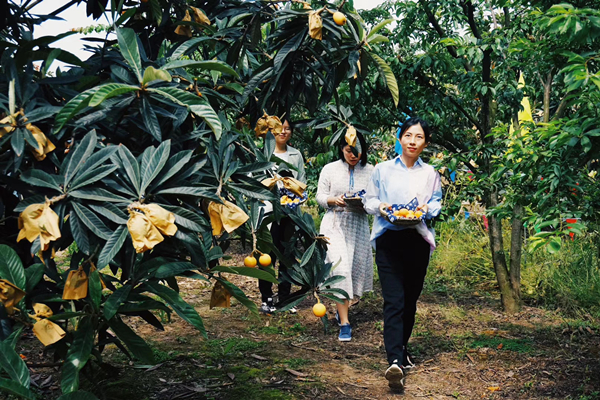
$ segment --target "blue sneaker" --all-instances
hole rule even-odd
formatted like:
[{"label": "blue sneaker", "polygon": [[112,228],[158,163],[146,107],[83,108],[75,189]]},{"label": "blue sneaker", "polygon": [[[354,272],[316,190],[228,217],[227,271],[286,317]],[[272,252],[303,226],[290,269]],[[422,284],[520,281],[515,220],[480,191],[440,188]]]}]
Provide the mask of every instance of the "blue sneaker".
[{"label": "blue sneaker", "polygon": [[341,327],[342,326],[341,323],[339,315],[340,314],[336,311],[335,315],[335,319],[338,325],[339,326]]},{"label": "blue sneaker", "polygon": [[352,337],[351,333],[352,331],[351,326],[348,322],[348,324],[342,325],[340,331],[340,333],[338,339],[339,341],[344,342],[351,341]]}]

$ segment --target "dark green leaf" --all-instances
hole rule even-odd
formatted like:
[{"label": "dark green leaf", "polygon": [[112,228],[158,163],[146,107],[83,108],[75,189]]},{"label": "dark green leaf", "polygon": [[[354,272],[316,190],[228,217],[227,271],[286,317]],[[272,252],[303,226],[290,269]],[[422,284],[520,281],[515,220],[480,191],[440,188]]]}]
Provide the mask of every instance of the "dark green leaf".
[{"label": "dark green leaf", "polygon": [[84,92],[79,94],[69,101],[61,110],[56,116],[55,121],[55,125],[54,130],[55,134],[59,132],[69,120],[86,107],[87,107],[92,96],[99,88],[95,87]]},{"label": "dark green leaf", "polygon": [[104,240],[108,240],[113,233],[93,212],[84,206],[72,201],[72,206],[75,212],[84,225],[97,236]]},{"label": "dark green leaf", "polygon": [[193,307],[184,301],[177,292],[163,285],[153,282],[148,282],[147,285],[149,291],[163,298],[174,310],[180,317],[198,329],[204,337],[207,337],[205,329],[201,318]]},{"label": "dark green leaf", "polygon": [[110,320],[114,316],[121,305],[126,302],[132,287],[131,285],[124,285],[109,296],[104,305],[104,310],[103,310],[106,320]]},{"label": "dark green leaf", "polygon": [[210,272],[224,272],[229,273],[256,278],[277,284],[278,282],[277,278],[268,272],[258,268],[240,267],[214,266],[216,267],[211,268]]},{"label": "dark green leaf", "polygon": [[127,28],[119,28],[116,33],[121,53],[134,72],[140,83],[143,81],[139,48],[138,47],[137,36],[133,29]]},{"label": "dark green leaf", "polygon": [[95,334],[91,321],[91,317],[85,317],[80,320],[77,329],[73,333],[74,339],[68,351],[62,368],[61,379],[61,388],[63,393],[70,393],[79,389],[79,371],[82,369],[89,359],[94,342]]},{"label": "dark green leaf", "polygon": [[127,236],[128,231],[124,225],[120,225],[112,234],[106,243],[99,256],[98,261],[98,267],[102,269],[112,261],[115,256],[120,250]]},{"label": "dark green leaf", "polygon": [[3,378],[0,378],[0,391],[29,400],[35,400],[36,398],[35,394],[29,389],[11,380]]},{"label": "dark green leaf", "polygon": [[163,88],[149,89],[147,90],[160,95],[180,105],[188,108],[192,112],[205,120],[214,133],[216,138],[219,139],[222,132],[222,124],[217,114],[207,101],[196,95],[174,87],[165,87]]},{"label": "dark green leaf", "polygon": [[25,291],[28,293],[32,291],[39,282],[40,282],[44,275],[44,271],[45,267],[43,264],[34,264],[25,269],[26,281],[26,286]]},{"label": "dark green leaf", "polygon": [[381,75],[391,94],[396,107],[398,106],[399,98],[399,93],[398,84],[395,76],[390,66],[380,57],[372,52],[368,53],[377,65],[381,73]]},{"label": "dark green leaf", "polygon": [[163,183],[180,171],[190,160],[192,156],[193,152],[192,150],[186,150],[176,154],[168,160],[163,169],[156,180],[152,183],[151,188],[158,187]]},{"label": "dark green leaf", "polygon": [[102,297],[102,284],[99,271],[97,269],[92,272],[90,272],[89,277],[88,286],[89,290],[88,293],[93,306],[95,311],[99,311],[100,306]]},{"label": "dark green leaf", "polygon": [[232,283],[224,279],[216,278],[230,292],[233,297],[237,299],[240,303],[247,307],[253,314],[258,314],[258,309],[255,303],[246,296],[244,292]]},{"label": "dark green leaf", "polygon": [[11,146],[17,157],[21,157],[23,155],[25,144],[24,138],[23,129],[19,128],[12,133],[11,140]]},{"label": "dark green leaf", "polygon": [[82,223],[74,211],[70,213],[69,221],[72,234],[75,241],[79,249],[86,255],[90,255],[89,238],[87,232],[84,228]]},{"label": "dark green leaf", "polygon": [[108,165],[104,166],[101,166],[95,169],[86,171],[85,173],[79,174],[73,181],[70,189],[74,190],[85,186],[98,181],[113,173],[118,167],[114,165]]},{"label": "dark green leaf", "polygon": [[26,277],[25,270],[19,257],[15,251],[10,247],[0,243],[0,278],[8,281],[23,290],[26,288]]},{"label": "dark green leaf", "polygon": [[236,78],[240,78],[237,72],[227,64],[221,61],[206,61],[184,60],[175,60],[168,63],[161,68],[165,70],[180,68],[191,69],[200,69],[204,70],[217,71],[231,75]]},{"label": "dark green leaf", "polygon": [[176,276],[188,271],[193,270],[199,270],[198,266],[195,265],[189,262],[172,262],[159,266],[154,275],[157,279],[163,279]]},{"label": "dark green leaf", "polygon": [[141,102],[142,106],[141,111],[142,118],[146,127],[152,136],[158,141],[162,141],[162,133],[160,125],[155,112],[147,97],[142,95]]},{"label": "dark green leaf", "polygon": [[209,226],[208,222],[196,213],[181,207],[162,204],[158,204],[164,208],[174,213],[175,219],[175,224],[195,232],[201,232],[204,228]]},{"label": "dark green leaf", "polygon": [[[89,392],[81,390],[78,390],[78,391],[70,393],[65,394],[59,397],[57,400],[98,400],[98,398],[93,394]],[[129,10],[133,10],[135,9],[131,9]]]},{"label": "dark green leaf", "polygon": [[75,145],[75,149],[69,154],[67,166],[64,172],[65,179],[64,183],[66,187],[74,176],[90,157],[97,143],[97,137],[94,129],[84,136],[81,142]]},{"label": "dark green leaf", "polygon": [[69,193],[70,196],[80,199],[99,201],[116,202],[130,202],[129,200],[121,196],[120,196],[101,188],[90,188],[88,189],[83,189],[75,190]]},{"label": "dark green leaf", "polygon": [[115,97],[119,95],[136,91],[140,90],[140,87],[119,83],[109,83],[97,87],[97,90],[91,98],[89,104],[90,107],[95,107],[101,104],[106,100],[110,98]]},{"label": "dark green leaf", "polygon": [[133,354],[136,357],[142,362],[146,364],[155,364],[154,354],[152,350],[144,340],[140,337],[117,316],[114,316],[108,323],[111,329]]},{"label": "dark green leaf", "polygon": [[103,203],[102,205],[90,204],[88,206],[98,213],[111,221],[116,223],[120,225],[125,225],[128,219],[127,215],[114,205],[110,203]]},{"label": "dark green leaf", "polygon": [[119,146],[119,150],[118,151],[124,168],[132,184],[135,189],[138,196],[141,194],[140,187],[141,183],[141,179],[139,167],[138,163],[127,147],[123,146]]},{"label": "dark green leaf", "polygon": [[55,184],[53,177],[49,174],[43,171],[34,169],[29,169],[21,174],[21,180],[31,185],[40,187],[44,187],[56,190],[60,192],[61,188]]},{"label": "dark green leaf", "polygon": [[29,371],[24,361],[11,345],[11,341],[0,342],[0,367],[8,374],[11,379],[26,388],[30,388],[30,376]]},{"label": "dark green leaf", "polygon": [[145,164],[142,163],[141,177],[142,176],[141,192],[144,193],[147,187],[160,172],[165,165],[169,157],[170,151],[171,141],[167,140],[160,145],[154,152],[150,158],[149,162]]}]

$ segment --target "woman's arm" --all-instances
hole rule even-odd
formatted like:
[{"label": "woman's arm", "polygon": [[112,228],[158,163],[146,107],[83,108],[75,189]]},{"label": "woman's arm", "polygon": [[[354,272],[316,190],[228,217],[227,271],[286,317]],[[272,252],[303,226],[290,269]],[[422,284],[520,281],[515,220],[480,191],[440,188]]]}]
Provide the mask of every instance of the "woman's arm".
[{"label": "woman's arm", "polygon": [[379,215],[380,213],[380,207],[382,203],[379,197],[380,173],[380,169],[377,167],[375,167],[372,173],[367,186],[365,197],[365,209],[368,214]]},{"label": "woman's arm", "polygon": [[434,181],[432,196],[427,204],[427,213],[426,218],[431,219],[439,215],[441,211],[441,202],[442,196],[441,179],[439,173],[436,171],[434,171],[435,176]]},{"label": "woman's arm", "polygon": [[343,195],[337,196],[331,196],[331,189],[330,174],[329,170],[326,166],[322,171],[320,175],[317,190],[316,199],[319,205],[320,205],[324,208],[329,208],[335,206],[341,207],[345,207],[347,205],[343,199]]}]

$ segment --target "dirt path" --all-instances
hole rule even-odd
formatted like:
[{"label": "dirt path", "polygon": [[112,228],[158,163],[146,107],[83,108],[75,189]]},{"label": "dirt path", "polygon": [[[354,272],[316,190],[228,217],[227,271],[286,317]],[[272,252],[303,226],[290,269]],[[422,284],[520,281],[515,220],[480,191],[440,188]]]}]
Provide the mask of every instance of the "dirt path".
[{"label": "dirt path", "polygon": [[[528,307],[517,315],[509,317],[501,313],[494,294],[487,297],[472,295],[456,297],[425,292],[420,301],[415,331],[410,346],[418,362],[417,368],[406,378],[406,389],[404,395],[392,395],[382,374],[386,367],[382,331],[382,300],[378,290],[351,307],[350,317],[353,324],[353,340],[343,344],[337,341],[338,329],[333,320],[329,332],[325,333],[321,321],[312,315],[310,301],[301,305],[298,313],[252,316],[247,309],[232,299],[232,308],[209,310],[210,287],[200,280],[180,279],[180,289],[185,300],[194,305],[204,320],[209,340],[202,339],[198,333],[175,315],[170,322],[164,321],[165,332],[158,331],[141,320],[130,320],[137,332],[151,343],[159,364],[152,368],[138,368],[114,348],[108,348],[104,355],[105,368],[94,371],[94,384],[82,378],[82,386],[104,399],[155,399],[164,400],[187,399],[424,399],[600,399],[600,340],[598,321],[566,320],[556,313]],[[57,398],[58,388],[56,369],[35,368],[31,371],[37,384],[44,383],[45,399]],[[230,277],[255,302],[260,301],[255,279],[243,277]],[[27,356],[43,356],[32,337],[21,342],[21,351]],[[331,318],[335,306],[328,304]]]}]

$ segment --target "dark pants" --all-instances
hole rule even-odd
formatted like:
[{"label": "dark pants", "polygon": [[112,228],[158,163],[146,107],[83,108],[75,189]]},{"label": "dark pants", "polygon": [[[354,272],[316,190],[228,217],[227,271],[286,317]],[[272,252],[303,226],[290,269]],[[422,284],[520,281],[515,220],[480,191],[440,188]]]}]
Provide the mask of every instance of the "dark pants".
[{"label": "dark pants", "polygon": [[[273,222],[270,230],[273,242],[276,247],[281,254],[284,254],[285,249],[283,243],[289,241],[293,234],[294,230],[294,225],[292,221],[289,217],[283,217],[279,223]],[[259,280],[259,289],[261,294],[262,302],[266,302],[268,298],[273,298],[272,283],[264,280]],[[280,282],[278,285],[279,302],[283,301],[290,295],[291,287],[291,282]],[[284,271],[288,268],[280,261],[279,264],[279,272]],[[275,254],[271,252],[272,265],[275,266],[277,259]]]},{"label": "dark pants", "polygon": [[384,301],[384,341],[389,364],[396,360],[401,364],[404,356],[404,349],[411,335],[415,321],[416,307],[418,298],[422,290],[429,260],[430,252],[430,246],[415,229],[405,229],[400,231],[386,230],[376,241],[376,260]]}]

